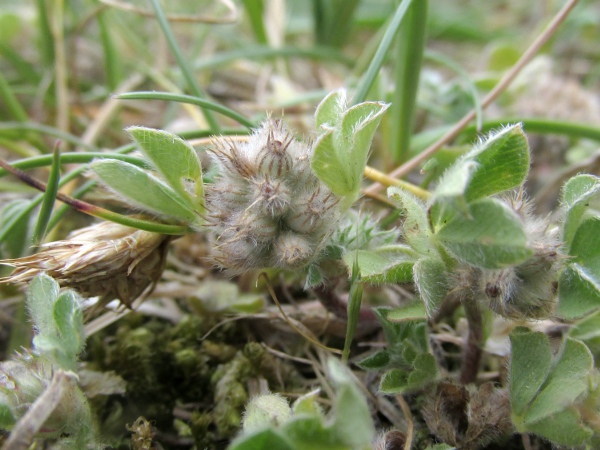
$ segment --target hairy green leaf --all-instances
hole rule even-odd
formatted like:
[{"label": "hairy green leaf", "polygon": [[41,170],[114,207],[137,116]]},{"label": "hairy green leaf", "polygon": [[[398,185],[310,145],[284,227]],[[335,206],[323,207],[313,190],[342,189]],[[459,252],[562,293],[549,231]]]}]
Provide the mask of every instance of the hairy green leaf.
[{"label": "hairy green leaf", "polygon": [[342,114],[346,108],[346,98],[345,91],[341,89],[330,92],[324,99],[323,99],[317,107],[315,114],[315,127],[318,131],[323,125],[329,125],[329,127],[333,127],[340,122]]},{"label": "hairy green leaf", "polygon": [[567,248],[570,249],[573,240],[576,232],[585,213],[592,204],[597,203],[600,199],[600,178],[596,176],[587,174],[580,174],[567,181],[562,190],[562,201],[563,205],[566,209],[566,214],[563,226],[563,239]]},{"label": "hairy green leaf", "polygon": [[600,307],[600,241],[598,237],[600,233],[600,217],[591,217],[580,224],[572,240],[570,254],[574,257],[559,278],[559,298],[558,313],[565,318],[573,318],[580,317]]},{"label": "hairy green leaf", "polygon": [[182,199],[176,192],[154,176],[131,164],[116,160],[98,160],[91,163],[91,168],[100,178],[102,182],[133,205],[143,210],[191,223],[196,220],[197,216],[187,201]]},{"label": "hairy green leaf", "polygon": [[390,353],[386,350],[382,350],[368,356],[362,360],[358,362],[358,366],[366,370],[380,370],[386,368],[389,364],[391,360]]},{"label": "hairy green leaf", "polygon": [[190,193],[186,188],[184,182],[189,181],[195,183],[197,193],[202,196],[202,171],[198,157],[194,149],[182,139],[175,135],[165,131],[142,127],[130,127],[126,130],[139,145],[141,150],[150,160],[163,177],[167,183],[181,198],[189,200],[190,206],[194,207],[196,203]]},{"label": "hairy green leaf", "polygon": [[442,244],[453,254],[458,258],[472,265],[488,269],[502,268],[520,263],[530,257],[534,252],[528,247],[527,238],[522,221],[507,205],[497,199],[481,199],[469,205],[469,217],[455,215],[440,227],[436,235]]},{"label": "hairy green leaf", "polygon": [[404,213],[404,221],[402,227],[403,235],[410,246],[417,252],[423,255],[432,256],[438,254],[430,239],[432,234],[430,229],[425,205],[413,195],[403,189],[396,187],[390,187],[387,192],[389,197],[397,203],[399,207],[403,209]]},{"label": "hairy green leaf", "polygon": [[520,186],[525,180],[529,171],[530,157],[529,144],[520,124],[515,124],[492,133],[477,146],[465,155],[463,159],[474,161],[477,165],[477,169],[472,176],[465,193],[467,200],[471,201]]},{"label": "hairy green leaf", "polygon": [[392,322],[401,322],[419,320],[427,320],[427,313],[425,305],[422,300],[418,300],[418,301],[407,304],[400,307],[389,310],[387,315],[387,319]]},{"label": "hairy green leaf", "polygon": [[361,276],[362,281],[375,284],[392,283],[404,283],[412,281],[412,270],[415,260],[411,250],[407,247],[401,246],[391,246],[373,250],[356,250],[348,252],[343,255],[343,261],[350,271],[355,261],[357,261]]},{"label": "hairy green leaf", "polygon": [[575,408],[571,408],[562,411],[539,422],[527,425],[528,431],[539,435],[557,444],[570,447],[583,445],[586,441],[592,437],[593,431],[583,424],[579,413]]},{"label": "hairy green leaf", "polygon": [[333,409],[334,413],[334,421],[331,428],[340,443],[357,448],[367,448],[370,444],[375,434],[375,430],[369,409],[365,397],[355,383],[350,371],[334,358],[328,360],[328,371],[337,388]]},{"label": "hairy green leaf", "polygon": [[448,291],[448,275],[445,264],[439,259],[427,257],[423,257],[414,264],[413,273],[415,284],[424,303],[428,315],[430,316],[440,307],[444,300]]},{"label": "hairy green leaf", "polygon": [[[321,134],[315,144],[311,161],[311,166],[318,178],[322,180],[334,193],[344,198],[344,203],[348,206],[355,200],[358,194],[365,166],[369,155],[371,142],[376,129],[388,105],[380,102],[367,102],[356,105],[340,114],[339,112],[343,105],[343,93],[332,94],[324,100],[324,104],[317,111],[317,116],[316,120],[320,127]],[[336,120],[335,124],[330,122]]]},{"label": "hairy green leaf", "polygon": [[29,285],[27,296],[27,305],[34,324],[38,331],[38,334],[56,334],[56,328],[53,315],[53,306],[55,301],[59,294],[59,286],[56,281],[44,273],[42,273],[33,279]]},{"label": "hairy green leaf", "polygon": [[295,446],[290,441],[282,432],[273,428],[268,428],[251,434],[245,434],[234,440],[228,448],[231,450],[271,450],[275,449],[288,450],[295,450]]},{"label": "hairy green leaf", "polygon": [[561,352],[555,359],[556,361],[543,387],[524,415],[523,420],[527,423],[533,423],[559,412],[574,403],[582,394],[586,393],[591,384],[591,375],[593,368],[593,356],[585,344],[572,338],[567,338]]},{"label": "hairy green leaf", "polygon": [[543,332],[531,332],[520,327],[510,335],[511,347],[510,384],[510,398],[512,411],[515,416],[522,416],[542,385],[546,378],[551,364],[551,353],[549,341]]}]

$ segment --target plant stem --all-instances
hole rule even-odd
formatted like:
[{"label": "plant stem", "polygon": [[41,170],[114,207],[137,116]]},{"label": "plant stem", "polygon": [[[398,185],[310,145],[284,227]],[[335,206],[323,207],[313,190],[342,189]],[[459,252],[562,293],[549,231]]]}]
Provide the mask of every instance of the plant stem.
[{"label": "plant stem", "polygon": [[483,319],[481,311],[478,304],[473,298],[469,296],[462,301],[468,325],[468,333],[465,345],[463,349],[463,354],[461,371],[460,376],[460,382],[464,384],[472,383],[476,380],[479,369],[482,354],[483,336]]},{"label": "plant stem", "polygon": [[[83,213],[106,220],[109,220],[127,226],[146,231],[172,235],[181,235],[189,233],[191,231],[189,227],[185,225],[172,225],[153,222],[122,215],[71,197],[58,191],[55,198],[69,205],[75,209]],[[23,171],[12,166],[0,158],[0,167],[4,169],[12,174],[28,185],[42,192],[46,192],[47,188],[46,184]]]},{"label": "plant stem", "polygon": [[[312,288],[313,291],[323,306],[330,312],[340,318],[348,320],[347,302],[342,299],[335,291],[334,284],[326,283],[319,286]],[[368,308],[361,308],[359,314],[359,318],[358,322],[360,327],[360,323],[377,323],[378,321],[376,316],[372,310]]]}]

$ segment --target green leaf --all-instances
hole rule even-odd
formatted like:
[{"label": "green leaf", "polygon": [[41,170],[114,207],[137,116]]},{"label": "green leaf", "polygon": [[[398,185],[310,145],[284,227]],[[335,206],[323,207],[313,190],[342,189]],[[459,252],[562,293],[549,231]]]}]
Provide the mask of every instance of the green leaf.
[{"label": "green leaf", "polygon": [[343,255],[343,261],[349,270],[357,260],[361,276],[362,281],[374,284],[395,283],[404,283],[412,281],[412,270],[415,260],[411,250],[407,247],[401,246],[391,246],[373,250],[356,250],[348,252]]},{"label": "green leaf", "polygon": [[520,432],[533,432],[562,445],[580,445],[591,436],[589,430],[582,425],[578,412],[573,407],[577,402],[583,401],[591,386],[594,373],[594,363],[592,354],[585,344],[572,338],[566,338],[557,356],[552,359],[549,340],[545,334],[518,327],[510,336],[512,348],[510,379],[510,392],[513,421]]},{"label": "green leaf", "polygon": [[443,245],[458,258],[472,265],[488,269],[496,269],[518,264],[531,256],[534,252],[528,247],[527,238],[523,224],[517,214],[501,201],[494,199],[481,199],[469,205],[470,218],[456,215],[442,225],[436,235]]},{"label": "green leaf", "polygon": [[523,415],[530,403],[537,394],[547,376],[551,361],[551,353],[549,341],[545,334],[540,332],[531,332],[523,328],[518,328],[510,334],[511,348],[510,381],[510,395],[511,407],[514,415],[519,417]]},{"label": "green leaf", "polygon": [[62,350],[71,360],[73,364],[72,370],[76,369],[77,356],[83,349],[85,342],[83,322],[83,315],[76,296],[74,292],[70,291],[66,291],[59,295],[54,304],[53,313],[55,323],[60,336],[60,345]]},{"label": "green leaf", "polygon": [[543,420],[539,422],[528,425],[528,431],[539,435],[557,444],[571,447],[583,445],[593,434],[592,430],[583,425],[580,415],[576,409],[567,409]]},{"label": "green leaf", "polygon": [[285,424],[283,431],[285,435],[293,444],[295,450],[348,450],[350,447],[341,442],[332,429],[325,426],[319,416],[313,416],[309,417],[303,416],[291,420]]},{"label": "green leaf", "polygon": [[16,423],[16,419],[11,409],[8,405],[4,403],[4,399],[2,398],[3,394],[0,392],[0,429],[6,430],[10,430],[15,423]]},{"label": "green leaf", "polygon": [[392,322],[401,322],[419,320],[427,320],[427,314],[425,305],[422,301],[418,300],[418,301],[410,303],[401,307],[389,310],[387,315],[387,319]]},{"label": "green leaf", "polygon": [[344,179],[340,177],[339,172],[341,169],[340,162],[335,147],[333,133],[333,128],[327,128],[321,132],[314,145],[313,154],[311,158],[311,166],[318,178],[322,181],[335,193],[340,196],[345,196],[348,192],[348,186],[344,183]]},{"label": "green leaf", "polygon": [[561,274],[559,280],[559,300],[557,312],[560,316],[566,319],[572,319],[581,317],[597,309],[600,305],[600,280],[586,269],[577,263],[572,263]]},{"label": "green leaf", "polygon": [[228,448],[230,450],[271,450],[275,449],[288,450],[295,450],[295,447],[281,431],[275,429],[269,428],[250,434],[245,434],[234,440]]},{"label": "green leaf", "polygon": [[529,171],[530,157],[529,145],[521,124],[514,124],[492,133],[479,145],[464,156],[465,160],[473,160],[478,166],[469,183],[465,195],[468,202],[520,186],[525,180]]},{"label": "green leaf", "polygon": [[[322,180],[335,194],[345,198],[345,204],[350,205],[357,197],[370,149],[371,141],[383,114],[389,105],[379,102],[368,102],[357,105],[347,110],[340,116],[336,111],[341,107],[340,103],[335,104],[336,99],[335,94],[323,105],[323,109],[318,111],[317,121],[320,125],[321,133],[315,144],[311,161],[311,166],[318,178]],[[339,116],[336,123],[328,123],[335,115]],[[327,126],[324,125],[327,120]]]},{"label": "green leaf", "polygon": [[521,126],[517,124],[493,133],[461,158],[444,173],[432,196],[430,212],[431,222],[436,230],[456,214],[468,215],[467,204],[474,201],[522,185],[527,175],[529,167],[529,147]]},{"label": "green leaf", "polygon": [[40,335],[49,334],[53,335],[57,333],[53,315],[53,307],[55,300],[59,294],[59,285],[55,280],[43,273],[34,278],[29,285],[27,296],[27,305],[35,327]]},{"label": "green leaf", "polygon": [[383,393],[390,395],[413,391],[420,389],[435,380],[437,376],[437,366],[434,356],[428,353],[422,353],[415,358],[412,370],[392,369],[386,372],[383,376],[380,382],[379,390]]},{"label": "green leaf", "polygon": [[322,419],[322,411],[317,401],[319,397],[320,389],[318,388],[306,394],[305,394],[300,397],[293,403],[292,408],[294,415],[298,415],[302,414],[307,415],[321,417]]},{"label": "green leaf", "polygon": [[600,178],[592,175],[584,174],[580,174],[570,179],[564,186],[562,192],[562,202],[566,210],[566,214],[563,226],[563,240],[567,248],[570,249],[575,234],[585,213],[593,202],[597,202],[600,197]]},{"label": "green leaf", "polygon": [[342,119],[341,126],[334,131],[334,138],[336,142],[337,152],[343,165],[342,169],[345,173],[346,181],[350,194],[358,194],[369,155],[372,139],[384,113],[390,105],[380,102],[365,102],[354,106],[347,110]]},{"label": "green leaf", "polygon": [[570,253],[573,257],[572,261],[561,274],[559,281],[559,296],[558,313],[565,318],[573,318],[580,317],[600,307],[600,242],[598,238],[600,234],[600,218],[592,217],[580,224],[572,240]]},{"label": "green leaf", "polygon": [[464,216],[468,216],[468,209],[465,194],[471,179],[479,166],[475,162],[468,160],[461,160],[444,173],[432,196],[432,207],[430,210],[431,221],[436,231],[443,222],[443,219],[454,213],[459,213]]},{"label": "green leaf", "polygon": [[386,350],[382,350],[368,356],[362,360],[357,363],[358,366],[366,370],[379,370],[383,369],[387,367],[391,361],[390,353]]},{"label": "green leaf", "polygon": [[587,392],[591,382],[591,374],[593,370],[593,356],[585,344],[571,338],[567,338],[560,354],[555,358],[556,362],[540,393],[531,404],[523,418],[525,423],[533,423],[559,412],[571,405],[583,394]]},{"label": "green leaf", "polygon": [[131,164],[116,160],[99,160],[92,163],[91,167],[105,184],[133,205],[147,211],[177,219],[192,224],[198,217],[188,203],[156,177]]},{"label": "green leaf", "polygon": [[143,153],[147,156],[164,178],[167,183],[181,198],[189,200],[189,206],[194,207],[197,203],[185,187],[184,181],[193,181],[196,185],[196,191],[200,196],[202,192],[202,172],[198,157],[194,149],[182,139],[175,135],[165,131],[141,127],[129,127],[126,131],[135,139]]},{"label": "green leaf", "polygon": [[430,316],[437,311],[443,302],[449,289],[448,284],[448,275],[445,264],[439,259],[428,257],[423,257],[414,264],[413,273],[415,284],[424,303],[428,315]]},{"label": "green leaf", "polygon": [[408,192],[398,187],[390,187],[387,192],[389,198],[395,201],[404,211],[404,221],[402,227],[403,235],[410,246],[417,252],[424,255],[434,256],[437,252],[431,242],[431,233],[427,216],[425,205],[414,196]]},{"label": "green leaf", "polygon": [[345,90],[340,89],[331,92],[323,99],[317,107],[315,114],[315,127],[318,131],[323,125],[328,125],[329,127],[333,127],[340,122],[343,113],[346,107],[346,95]]},{"label": "green leaf", "polygon": [[353,448],[368,448],[375,434],[375,430],[367,402],[362,393],[355,383],[351,372],[336,359],[330,358],[327,365],[329,374],[331,378],[337,387],[333,409],[334,415],[334,421],[331,428],[339,442],[347,445]]},{"label": "green leaf", "polygon": [[600,337],[600,311],[596,311],[596,312],[585,317],[571,326],[569,330],[569,336],[575,339],[583,340],[585,341],[594,339]]}]

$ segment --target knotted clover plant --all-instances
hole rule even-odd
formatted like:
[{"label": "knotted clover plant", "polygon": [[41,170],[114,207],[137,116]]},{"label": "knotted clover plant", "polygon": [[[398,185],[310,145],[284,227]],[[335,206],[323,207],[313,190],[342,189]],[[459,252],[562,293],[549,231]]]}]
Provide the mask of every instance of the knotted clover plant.
[{"label": "knotted clover plant", "polygon": [[[475,449],[515,432],[539,435],[557,445],[593,447],[599,441],[597,375],[590,347],[599,338],[600,296],[600,178],[581,174],[566,182],[562,194],[562,221],[536,217],[523,189],[530,163],[529,144],[520,124],[510,125],[489,134],[447,168],[431,192],[414,190],[420,197],[400,187],[390,187],[387,195],[403,218],[398,229],[383,229],[371,215],[354,212],[374,133],[387,105],[380,102],[365,102],[348,108],[343,90],[328,94],[316,110],[314,136],[299,140],[280,119],[266,118],[248,138],[216,137],[209,152],[217,172],[209,182],[203,181],[200,163],[195,151],[184,140],[164,131],[135,127],[127,129],[145,157],[135,163],[114,159],[96,160],[90,168],[101,182],[141,214],[127,224],[152,231],[148,224],[160,222],[160,232],[151,250],[137,250],[135,241],[119,269],[138,276],[132,288],[126,283],[110,292],[127,304],[159,277],[164,261],[165,235],[206,232],[212,241],[214,263],[231,276],[255,269],[272,268],[304,274],[306,288],[311,288],[329,309],[349,319],[344,356],[347,360],[354,329],[366,310],[360,308],[363,285],[409,284],[414,287],[415,299],[395,308],[378,308],[368,313],[379,321],[388,344],[359,363],[362,368],[382,372],[379,388],[383,394],[421,394],[420,413],[430,432],[448,448]],[[309,425],[319,431],[318,443],[330,442],[338,422],[314,411],[302,420],[276,400],[278,411],[273,418],[248,427],[233,448],[259,448],[242,442],[283,442],[290,448],[304,448],[287,433]],[[486,359],[484,348],[495,316],[509,322],[508,380],[497,383],[476,383]],[[462,318],[466,323],[459,364],[450,364],[435,335],[443,322],[456,322]],[[530,330],[534,321],[558,319],[569,326],[554,355],[546,334]],[[27,264],[14,260],[20,280],[48,269],[47,259],[32,257]],[[347,306],[339,301],[333,289],[339,279],[351,275]],[[59,268],[52,267],[61,283],[66,284]],[[94,264],[109,266],[100,254]],[[256,406],[256,402],[250,404],[246,423]],[[349,442],[340,442],[340,448],[355,448]]]}]

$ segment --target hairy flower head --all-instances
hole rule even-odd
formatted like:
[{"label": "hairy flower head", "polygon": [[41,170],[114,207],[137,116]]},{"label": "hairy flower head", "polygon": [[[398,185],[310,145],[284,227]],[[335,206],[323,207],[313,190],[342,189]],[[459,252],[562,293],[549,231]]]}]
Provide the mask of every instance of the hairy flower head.
[{"label": "hairy flower head", "polygon": [[233,273],[239,273],[254,268],[274,267],[284,269],[298,269],[306,266],[316,259],[338,224],[341,216],[339,204],[340,200],[327,186],[318,179],[310,167],[311,144],[297,140],[287,129],[281,120],[269,118],[256,129],[247,142],[239,143],[226,138],[216,140],[211,151],[212,159],[219,169],[219,174],[213,185],[207,187],[207,223],[216,238],[214,259],[217,264]]}]

